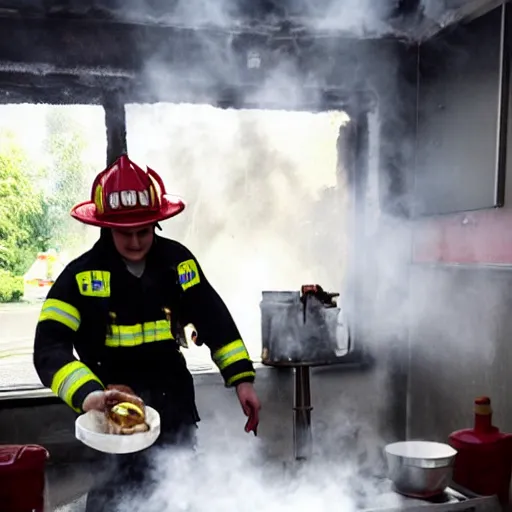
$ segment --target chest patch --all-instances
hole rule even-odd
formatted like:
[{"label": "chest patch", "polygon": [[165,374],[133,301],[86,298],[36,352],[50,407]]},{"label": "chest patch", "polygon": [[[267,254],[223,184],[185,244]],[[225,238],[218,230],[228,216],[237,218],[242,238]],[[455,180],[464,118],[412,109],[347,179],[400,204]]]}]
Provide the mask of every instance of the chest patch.
[{"label": "chest patch", "polygon": [[110,297],[110,272],[99,270],[93,270],[89,271],[81,272],[76,275],[76,278],[80,294],[84,296],[95,297]]},{"label": "chest patch", "polygon": [[184,291],[200,283],[199,273],[196,262],[192,259],[183,262],[179,264],[177,268],[179,283]]}]

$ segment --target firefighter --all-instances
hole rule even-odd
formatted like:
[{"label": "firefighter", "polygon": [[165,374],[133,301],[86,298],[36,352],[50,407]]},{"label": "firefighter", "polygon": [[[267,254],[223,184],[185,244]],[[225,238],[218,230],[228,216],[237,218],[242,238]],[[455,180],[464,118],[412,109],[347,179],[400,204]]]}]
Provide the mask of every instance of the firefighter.
[{"label": "firefighter", "polygon": [[[184,326],[194,324],[196,340],[207,345],[227,387],[234,387],[244,413],[249,417],[244,430],[256,432],[260,404],[253,386],[255,371],[239,332],[226,306],[205,276],[196,258],[186,247],[177,242],[154,234],[159,222],[181,213],[186,207],[180,198],[167,195],[162,179],[151,169],[143,170],[124,155],[97,176],[92,186],[91,200],[72,207],[71,215],[81,222],[102,228],[99,239],[93,247],[66,267],[51,288],[43,305],[36,330],[34,348],[34,364],[41,381],[78,414],[91,410],[103,411],[117,402],[142,400],[161,414],[161,433],[157,445],[168,444],[193,446],[196,426],[199,418],[195,403],[193,379],[180,348]],[[103,483],[89,493],[87,510],[97,512],[112,510],[113,505],[127,489],[148,488],[148,456],[152,448],[139,453],[113,456],[114,464]]]}]

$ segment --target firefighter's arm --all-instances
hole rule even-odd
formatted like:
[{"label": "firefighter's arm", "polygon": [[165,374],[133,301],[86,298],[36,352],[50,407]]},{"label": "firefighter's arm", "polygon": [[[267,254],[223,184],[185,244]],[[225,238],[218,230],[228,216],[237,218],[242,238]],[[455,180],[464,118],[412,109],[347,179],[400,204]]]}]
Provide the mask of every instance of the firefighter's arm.
[{"label": "firefighter's arm", "polygon": [[73,353],[74,343],[81,325],[80,300],[77,283],[73,272],[66,268],[58,278],[50,290],[41,310],[35,335],[33,360],[35,368],[43,385],[49,388],[66,403],[78,413],[83,412],[82,406],[85,399],[91,392],[103,390],[104,386],[96,375],[85,365],[74,357]]},{"label": "firefighter's arm", "polygon": [[227,307],[219,295],[206,278],[199,264],[192,254],[188,253],[177,266],[178,284],[182,287],[183,310],[187,323],[194,324],[199,339],[209,347],[214,362],[219,369],[227,387],[236,386],[243,382],[254,382],[255,376],[254,368],[238,329]]}]

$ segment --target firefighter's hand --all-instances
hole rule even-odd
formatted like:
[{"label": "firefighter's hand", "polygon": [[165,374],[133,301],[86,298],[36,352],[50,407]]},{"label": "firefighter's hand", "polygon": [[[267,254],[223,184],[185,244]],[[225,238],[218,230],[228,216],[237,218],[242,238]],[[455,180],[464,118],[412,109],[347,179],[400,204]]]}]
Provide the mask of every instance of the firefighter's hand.
[{"label": "firefighter's hand", "polygon": [[261,408],[261,405],[252,383],[244,382],[239,384],[236,388],[237,395],[244,413],[248,418],[245,428],[245,432],[254,432],[254,435],[257,435],[257,429],[259,422],[259,412]]},{"label": "firefighter's hand", "polygon": [[131,402],[140,407],[144,407],[143,401],[132,393],[128,393],[120,390],[113,387],[112,389],[108,389],[104,391],[95,391],[89,394],[85,399],[82,406],[83,411],[87,412],[91,410],[96,410],[101,412],[105,412],[109,408],[121,402]]}]

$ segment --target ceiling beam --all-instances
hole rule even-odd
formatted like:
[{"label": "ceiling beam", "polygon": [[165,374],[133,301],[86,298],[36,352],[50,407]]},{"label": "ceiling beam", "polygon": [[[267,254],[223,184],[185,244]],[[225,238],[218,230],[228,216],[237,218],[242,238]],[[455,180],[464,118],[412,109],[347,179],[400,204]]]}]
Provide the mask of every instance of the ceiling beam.
[{"label": "ceiling beam", "polygon": [[459,24],[468,22],[484,15],[503,4],[505,0],[458,0],[452,3],[453,7],[446,9],[442,9],[438,15],[437,13],[435,18],[431,18],[424,16],[421,23],[417,27],[415,36],[418,42],[423,42],[435,36],[439,33],[448,28]]}]

